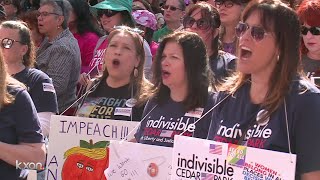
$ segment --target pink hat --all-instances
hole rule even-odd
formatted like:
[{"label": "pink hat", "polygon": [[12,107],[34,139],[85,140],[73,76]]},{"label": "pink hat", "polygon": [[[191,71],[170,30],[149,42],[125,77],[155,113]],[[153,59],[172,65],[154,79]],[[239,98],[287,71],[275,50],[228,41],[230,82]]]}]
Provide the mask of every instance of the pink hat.
[{"label": "pink hat", "polygon": [[132,14],[133,17],[136,22],[136,23],[149,28],[153,30],[156,30],[157,28],[157,21],[155,15],[147,10],[135,10],[137,11],[133,11]]}]

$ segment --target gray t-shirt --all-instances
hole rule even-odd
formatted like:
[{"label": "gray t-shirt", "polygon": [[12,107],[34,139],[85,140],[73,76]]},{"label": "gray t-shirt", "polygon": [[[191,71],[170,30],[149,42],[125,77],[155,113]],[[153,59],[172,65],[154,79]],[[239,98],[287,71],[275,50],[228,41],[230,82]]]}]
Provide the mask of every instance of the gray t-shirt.
[{"label": "gray t-shirt", "polygon": [[315,60],[310,58],[306,55],[304,55],[303,54],[302,59],[303,70],[309,78],[315,76],[320,77],[320,60]]}]

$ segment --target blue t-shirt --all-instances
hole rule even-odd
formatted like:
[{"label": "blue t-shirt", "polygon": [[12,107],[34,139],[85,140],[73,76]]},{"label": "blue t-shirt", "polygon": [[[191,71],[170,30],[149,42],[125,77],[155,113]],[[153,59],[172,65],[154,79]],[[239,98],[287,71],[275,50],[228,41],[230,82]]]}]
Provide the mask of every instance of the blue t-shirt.
[{"label": "blue t-shirt", "polygon": [[211,108],[213,104],[213,99],[210,94],[207,103],[204,107],[200,107],[192,111],[187,112],[184,107],[183,102],[176,102],[169,98],[166,103],[161,104],[157,104],[152,98],[147,104],[143,114],[144,119],[141,122],[141,124],[135,135],[137,142],[145,144],[156,145],[160,146],[173,147],[174,135],[178,135],[184,132],[184,136],[194,137],[206,139],[208,134],[208,129],[210,125],[211,120],[211,113],[209,113],[198,121],[194,126],[193,124]]},{"label": "blue t-shirt", "polygon": [[209,64],[211,69],[214,74],[214,81],[218,86],[218,83],[222,83],[224,79],[228,77],[234,70],[236,67],[236,56],[233,55],[229,53],[223,51],[219,51],[217,56],[213,57],[210,57],[209,62]]},{"label": "blue t-shirt", "polygon": [[[0,111],[0,141],[4,143],[10,144],[29,143],[43,143],[43,136],[42,136],[39,122],[36,110],[32,101],[28,93],[24,90],[20,88],[9,86],[8,89],[9,93],[15,97],[15,101],[11,104],[3,107]],[[7,163],[0,159],[0,178],[9,180],[18,179],[21,171],[14,166]]]},{"label": "blue t-shirt", "polygon": [[12,76],[14,77],[14,78],[23,83],[27,86],[27,89],[32,99],[37,110],[37,112],[50,112],[57,113],[58,111],[58,107],[56,94],[51,80],[48,75],[47,75],[41,71],[33,68],[25,68],[24,70]]},{"label": "blue t-shirt", "polygon": [[[261,119],[264,109],[258,104],[252,104],[250,100],[250,82],[245,84],[232,96],[230,96],[214,109],[212,115],[212,123],[209,132],[209,139],[226,143],[241,144],[251,147],[284,152],[289,152],[288,139],[286,121],[286,114],[288,121],[289,137],[290,137],[292,153],[297,154],[297,167],[296,172],[298,180],[301,174],[313,171],[320,170],[320,156],[316,154],[320,153],[320,143],[314,141],[320,138],[320,120],[319,122],[320,112],[318,109],[320,106],[320,91],[313,85],[309,82],[304,80],[294,80],[291,86],[290,92],[286,97],[286,112],[284,103],[268,118],[263,121]],[[215,98],[216,103],[220,102],[227,94],[223,92],[219,92]]]}]

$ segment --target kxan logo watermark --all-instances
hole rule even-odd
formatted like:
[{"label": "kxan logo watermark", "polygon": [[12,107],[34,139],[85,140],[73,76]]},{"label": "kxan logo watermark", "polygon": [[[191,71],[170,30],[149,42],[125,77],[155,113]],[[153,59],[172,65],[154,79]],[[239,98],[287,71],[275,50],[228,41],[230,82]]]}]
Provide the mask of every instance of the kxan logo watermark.
[{"label": "kxan logo watermark", "polygon": [[35,163],[36,162],[19,162],[17,159],[16,161],[16,169],[24,169],[39,170],[43,170],[44,168],[43,164],[39,162]]}]

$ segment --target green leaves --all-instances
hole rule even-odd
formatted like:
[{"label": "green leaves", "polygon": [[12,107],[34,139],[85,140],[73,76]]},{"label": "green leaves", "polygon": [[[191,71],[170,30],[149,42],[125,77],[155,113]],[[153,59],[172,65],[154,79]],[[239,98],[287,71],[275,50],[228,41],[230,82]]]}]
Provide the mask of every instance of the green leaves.
[{"label": "green leaves", "polygon": [[[109,146],[110,144],[110,142],[108,141],[102,141],[96,142],[94,145],[93,143],[92,145],[92,140],[91,140],[88,142],[84,140],[80,140],[80,147],[90,149],[101,148],[105,148]],[[89,143],[90,141],[91,143]]]}]

